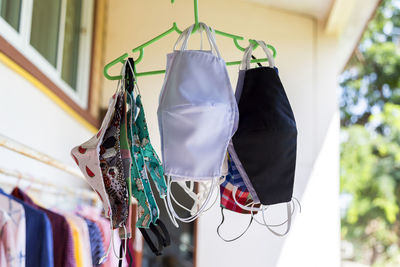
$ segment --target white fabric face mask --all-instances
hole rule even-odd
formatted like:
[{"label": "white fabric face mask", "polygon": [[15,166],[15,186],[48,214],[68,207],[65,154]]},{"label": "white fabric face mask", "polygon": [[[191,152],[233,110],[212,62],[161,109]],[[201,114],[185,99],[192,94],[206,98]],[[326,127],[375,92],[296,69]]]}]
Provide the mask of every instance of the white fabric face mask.
[{"label": "white fabric face mask", "polygon": [[[224,175],[223,165],[229,141],[238,127],[238,109],[226,68],[225,62],[220,56],[214,37],[208,26],[203,23],[199,23],[201,30],[205,30],[212,51],[192,50],[185,50],[194,25],[185,30],[178,39],[174,48],[183,39],[181,49],[167,55],[167,68],[163,87],[159,98],[158,117],[162,149],[162,155],[165,174],[171,182],[178,182],[192,198],[196,198],[188,193],[190,189],[185,185],[184,181],[212,181],[211,189],[202,206],[196,209],[197,213],[193,215],[193,208],[191,218],[195,218],[204,208],[211,198],[211,194],[219,184],[217,180]],[[199,200],[198,196],[195,201],[197,206]]]},{"label": "white fabric face mask", "polygon": [[171,177],[172,181],[185,180],[203,181],[221,177],[223,163],[229,141],[237,127],[238,117],[238,110],[225,65],[225,61],[221,58],[215,43],[215,39],[208,27],[204,23],[200,23],[200,27],[205,30],[212,49],[212,51],[186,50],[189,37],[193,28],[193,25],[182,33],[177,42],[183,39],[182,47],[167,56],[167,69],[158,109],[158,116],[162,147],[162,152],[165,174]]}]

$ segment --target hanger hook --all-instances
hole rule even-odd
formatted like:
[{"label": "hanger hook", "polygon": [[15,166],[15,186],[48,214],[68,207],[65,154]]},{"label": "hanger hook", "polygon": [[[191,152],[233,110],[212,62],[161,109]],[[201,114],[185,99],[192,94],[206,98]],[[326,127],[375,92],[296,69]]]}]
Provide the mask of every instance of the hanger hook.
[{"label": "hanger hook", "polygon": [[106,65],[104,68],[103,73],[106,78],[110,80],[118,80],[122,78],[119,74],[119,76],[110,76],[108,73],[109,68],[110,68],[116,64],[119,63],[124,63],[126,58],[127,56],[128,58],[128,53],[126,53],[124,54]]}]

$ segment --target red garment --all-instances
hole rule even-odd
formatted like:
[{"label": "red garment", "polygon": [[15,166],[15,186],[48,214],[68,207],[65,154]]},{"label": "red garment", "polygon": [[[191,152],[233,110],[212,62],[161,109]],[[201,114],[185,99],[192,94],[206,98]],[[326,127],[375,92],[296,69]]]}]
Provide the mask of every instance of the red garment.
[{"label": "red garment", "polygon": [[35,204],[31,198],[25,193],[17,187],[12,191],[11,195],[23,201],[27,204],[46,213],[50,221],[52,227],[53,237],[53,243],[54,267],[76,267],[76,262],[74,256],[74,247],[73,243],[72,232],[68,223],[65,217],[52,211],[46,209]]}]

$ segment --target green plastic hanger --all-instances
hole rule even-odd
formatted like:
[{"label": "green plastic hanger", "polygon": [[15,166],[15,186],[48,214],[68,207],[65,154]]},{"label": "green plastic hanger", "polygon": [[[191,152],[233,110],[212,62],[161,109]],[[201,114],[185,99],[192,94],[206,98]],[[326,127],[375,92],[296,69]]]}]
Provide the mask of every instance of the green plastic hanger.
[{"label": "green plastic hanger", "polygon": [[[179,34],[183,33],[177,26],[176,22],[174,22],[171,28],[136,48],[132,49],[132,53],[139,52],[139,55],[135,62],[137,64],[142,60],[144,53],[144,48],[173,32],[177,32]],[[119,63],[124,63],[126,58],[128,57],[128,53],[126,53],[121,56],[115,59],[109,63],[104,67],[104,75],[107,79],[112,80],[118,80],[122,78],[121,76],[112,76],[108,74],[109,69],[113,66]],[[217,30],[214,32],[219,35],[233,39],[234,44],[239,50],[243,51],[246,49],[239,45],[238,40],[245,40],[242,36],[235,35],[227,33]],[[194,13],[195,25],[193,29],[192,34],[196,32],[199,27],[198,12],[198,0],[194,0]],[[156,71],[140,72],[135,73],[136,76],[143,76],[159,74],[165,73],[165,70],[154,70]],[[259,59],[251,60],[252,63],[263,62],[269,61],[267,58],[263,58]],[[234,65],[239,65],[242,61],[232,61],[225,64],[229,66]],[[267,45],[273,52],[273,56],[276,57],[276,50],[272,45]],[[249,42],[256,48],[258,45],[255,40],[249,39]],[[175,0],[171,0],[171,4],[175,2]]]}]

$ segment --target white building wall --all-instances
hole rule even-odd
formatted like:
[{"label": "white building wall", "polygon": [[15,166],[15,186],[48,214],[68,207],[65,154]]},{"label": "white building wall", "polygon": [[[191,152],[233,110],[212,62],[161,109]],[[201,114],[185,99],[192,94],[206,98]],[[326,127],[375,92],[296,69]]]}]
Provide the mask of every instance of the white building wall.
[{"label": "white building wall", "polygon": [[[71,148],[81,143],[90,138],[92,134],[88,130],[62,109],[25,78],[0,61],[0,90],[1,94],[0,101],[0,133],[32,148],[45,153],[63,162],[72,166],[76,165],[70,155]],[[44,182],[67,187],[70,189],[87,187],[87,184],[79,178],[59,170],[0,147],[0,167],[21,172],[23,174],[28,174],[34,178],[39,178]],[[2,186],[2,181],[15,181],[15,179],[0,174],[0,187],[5,188],[7,192],[10,188]],[[26,190],[30,184],[24,183],[19,184]],[[47,208],[55,203],[44,203]]]},{"label": "white building wall", "polygon": [[[336,89],[337,62],[335,62],[336,41],[323,36],[316,21],[310,17],[268,8],[262,5],[239,1],[222,0],[218,1],[202,0],[199,7],[200,20],[219,30],[243,36],[247,38],[261,39],[275,46],[278,53],[276,60],[280,75],[293,108],[298,126],[298,153],[294,196],[301,200],[303,212],[295,217],[290,235],[283,238],[274,236],[264,228],[254,223],[246,234],[236,242],[226,243],[217,236],[216,229],[221,219],[220,210],[217,205],[198,220],[197,267],[230,266],[279,266],[283,267],[300,266],[339,266],[339,224],[338,201],[339,182],[338,165],[338,130],[339,132]],[[135,2],[124,0],[112,1],[109,7],[105,60],[108,62],[166,30],[176,21],[181,29],[193,23],[192,1],[178,1],[173,6],[167,1],[155,5],[154,1]],[[139,84],[143,98],[152,141],[159,152],[160,147],[156,111],[158,103],[158,96],[162,85],[163,75],[139,77]],[[145,49],[143,61],[137,65],[138,72],[165,68],[166,53],[170,52],[178,35],[174,33]],[[232,237],[241,232],[246,226],[250,216],[234,214],[225,211],[226,220],[221,232]],[[217,35],[217,43],[223,57],[227,60],[241,60],[242,54],[229,39]],[[284,206],[267,211],[268,220],[274,223],[283,220],[286,212]],[[115,90],[116,82],[104,80],[103,106]],[[228,67],[233,88],[235,88],[238,66]],[[131,25],[129,33],[116,31],[119,25]],[[191,38],[192,48],[198,47],[199,40],[196,35]],[[119,70],[116,66],[111,72],[118,74]],[[257,49],[255,55],[259,57],[263,54]],[[136,16],[128,16],[133,9]],[[247,46],[244,40],[240,45]]]}]

